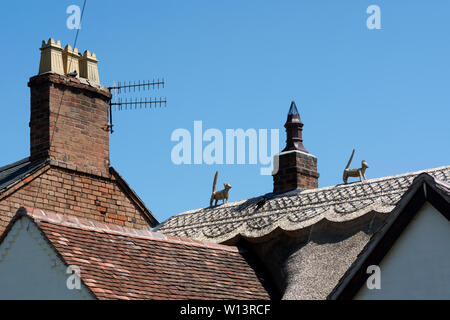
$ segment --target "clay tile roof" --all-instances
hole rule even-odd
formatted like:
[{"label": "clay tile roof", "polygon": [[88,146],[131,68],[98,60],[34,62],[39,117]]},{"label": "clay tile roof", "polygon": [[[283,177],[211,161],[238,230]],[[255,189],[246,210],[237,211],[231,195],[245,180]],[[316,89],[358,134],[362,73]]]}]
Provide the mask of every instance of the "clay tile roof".
[{"label": "clay tile roof", "polygon": [[168,236],[146,230],[130,229],[69,216],[45,212],[41,210],[21,208],[12,223],[24,215],[32,219],[67,265],[76,265],[81,267],[81,278],[83,282],[98,299],[269,299],[269,295],[261,283],[256,273],[248,263],[243,252],[236,247],[198,241],[190,239]]},{"label": "clay tile roof", "polygon": [[229,203],[212,208],[208,207],[182,213],[172,217],[156,228],[164,234],[180,236],[220,243],[235,243],[241,236],[250,239],[262,239],[269,236],[277,230],[292,231],[297,231],[315,224],[324,219],[335,222],[345,222],[362,216],[370,212],[387,213],[391,212],[403,195],[411,185],[415,177],[422,173],[427,173],[436,179],[445,182],[450,182],[450,166],[368,180],[367,182],[359,182],[309,190],[289,192],[282,194],[270,194],[246,200]]}]

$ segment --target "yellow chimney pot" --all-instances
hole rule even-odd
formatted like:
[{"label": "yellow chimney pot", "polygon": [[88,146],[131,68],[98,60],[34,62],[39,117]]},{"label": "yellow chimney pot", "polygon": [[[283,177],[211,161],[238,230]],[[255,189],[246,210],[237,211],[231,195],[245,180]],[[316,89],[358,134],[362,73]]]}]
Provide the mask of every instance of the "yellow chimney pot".
[{"label": "yellow chimney pot", "polygon": [[40,49],[41,51],[41,55],[39,69],[39,74],[48,72],[52,72],[60,74],[64,74],[64,70],[63,63],[61,42],[58,40],[55,44],[55,40],[51,37],[48,42],[42,41],[42,45]]},{"label": "yellow chimney pot", "polygon": [[81,56],[78,52],[77,48],[72,49],[71,45],[66,45],[62,53],[64,72],[66,74],[76,71],[77,73],[77,79],[80,75],[80,62]]},{"label": "yellow chimney pot", "polygon": [[80,63],[80,77],[85,78],[95,83],[100,83],[99,78],[98,67],[97,65],[98,61],[95,53],[91,53],[87,50],[86,50],[81,58]]}]

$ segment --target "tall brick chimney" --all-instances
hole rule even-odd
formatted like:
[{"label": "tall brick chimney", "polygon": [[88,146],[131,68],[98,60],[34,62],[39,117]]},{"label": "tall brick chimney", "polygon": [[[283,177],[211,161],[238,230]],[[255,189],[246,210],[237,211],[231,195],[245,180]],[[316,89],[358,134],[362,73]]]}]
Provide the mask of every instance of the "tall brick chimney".
[{"label": "tall brick chimney", "polygon": [[[81,168],[94,174],[107,175],[109,170],[109,135],[106,129],[108,121],[108,108],[111,95],[108,89],[99,84],[96,56],[86,51],[82,57],[74,47],[66,46],[64,51],[59,43],[50,38],[47,43],[43,41],[41,49],[41,58],[38,75],[31,78],[28,84],[31,91],[30,150],[30,161],[38,161],[47,159],[72,169]],[[76,75],[68,76],[67,74],[77,71]]]},{"label": "tall brick chimney", "polygon": [[274,184],[274,192],[278,193],[298,189],[313,189],[318,187],[318,180],[319,174],[317,171],[317,158],[309,153],[303,145],[302,132],[303,124],[294,101],[292,101],[285,124],[286,134],[286,147],[279,154],[275,156],[275,169],[278,168],[273,176]]}]

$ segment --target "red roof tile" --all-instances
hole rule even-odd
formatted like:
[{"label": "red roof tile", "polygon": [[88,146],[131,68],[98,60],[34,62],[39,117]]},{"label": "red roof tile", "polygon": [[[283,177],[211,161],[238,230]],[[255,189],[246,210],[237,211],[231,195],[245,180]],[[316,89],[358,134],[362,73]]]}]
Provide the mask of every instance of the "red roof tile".
[{"label": "red roof tile", "polygon": [[22,208],[17,215],[26,215],[34,220],[45,236],[68,265],[78,265],[81,269],[81,279],[98,299],[269,299],[269,295],[259,280],[257,275],[237,247],[221,245],[165,235],[145,230],[136,230],[38,210]]}]

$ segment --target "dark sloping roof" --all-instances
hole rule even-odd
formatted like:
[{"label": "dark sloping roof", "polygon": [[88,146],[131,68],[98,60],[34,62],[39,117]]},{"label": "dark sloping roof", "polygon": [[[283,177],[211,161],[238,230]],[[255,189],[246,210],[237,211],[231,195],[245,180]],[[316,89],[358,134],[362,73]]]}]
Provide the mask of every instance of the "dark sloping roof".
[{"label": "dark sloping roof", "polygon": [[261,283],[256,273],[249,265],[244,255],[237,247],[233,247],[168,236],[144,230],[130,229],[63,215],[46,212],[41,210],[21,208],[8,229],[8,231],[16,220],[25,215],[33,220],[67,265],[76,265],[81,267],[81,280],[98,299],[268,299],[269,295]]},{"label": "dark sloping roof", "polygon": [[159,226],[159,231],[165,234],[188,237],[201,240],[213,241],[219,243],[231,243],[242,237],[249,239],[261,239],[268,236],[276,230],[295,231],[311,226],[324,219],[334,222],[342,222],[352,220],[369,212],[387,213],[391,212],[417,175],[424,172],[441,181],[450,182],[450,165],[416,172],[374,179],[363,182],[354,183],[298,192],[293,192],[277,195],[271,194],[246,200],[230,203],[213,208],[209,207],[185,212],[172,217]]},{"label": "dark sloping roof", "polygon": [[29,158],[25,158],[21,160],[6,166],[0,167],[0,193],[1,193],[18,181],[20,181],[29,175],[33,173],[45,165],[46,163],[45,161],[39,162],[35,162],[33,163],[29,161]]}]

